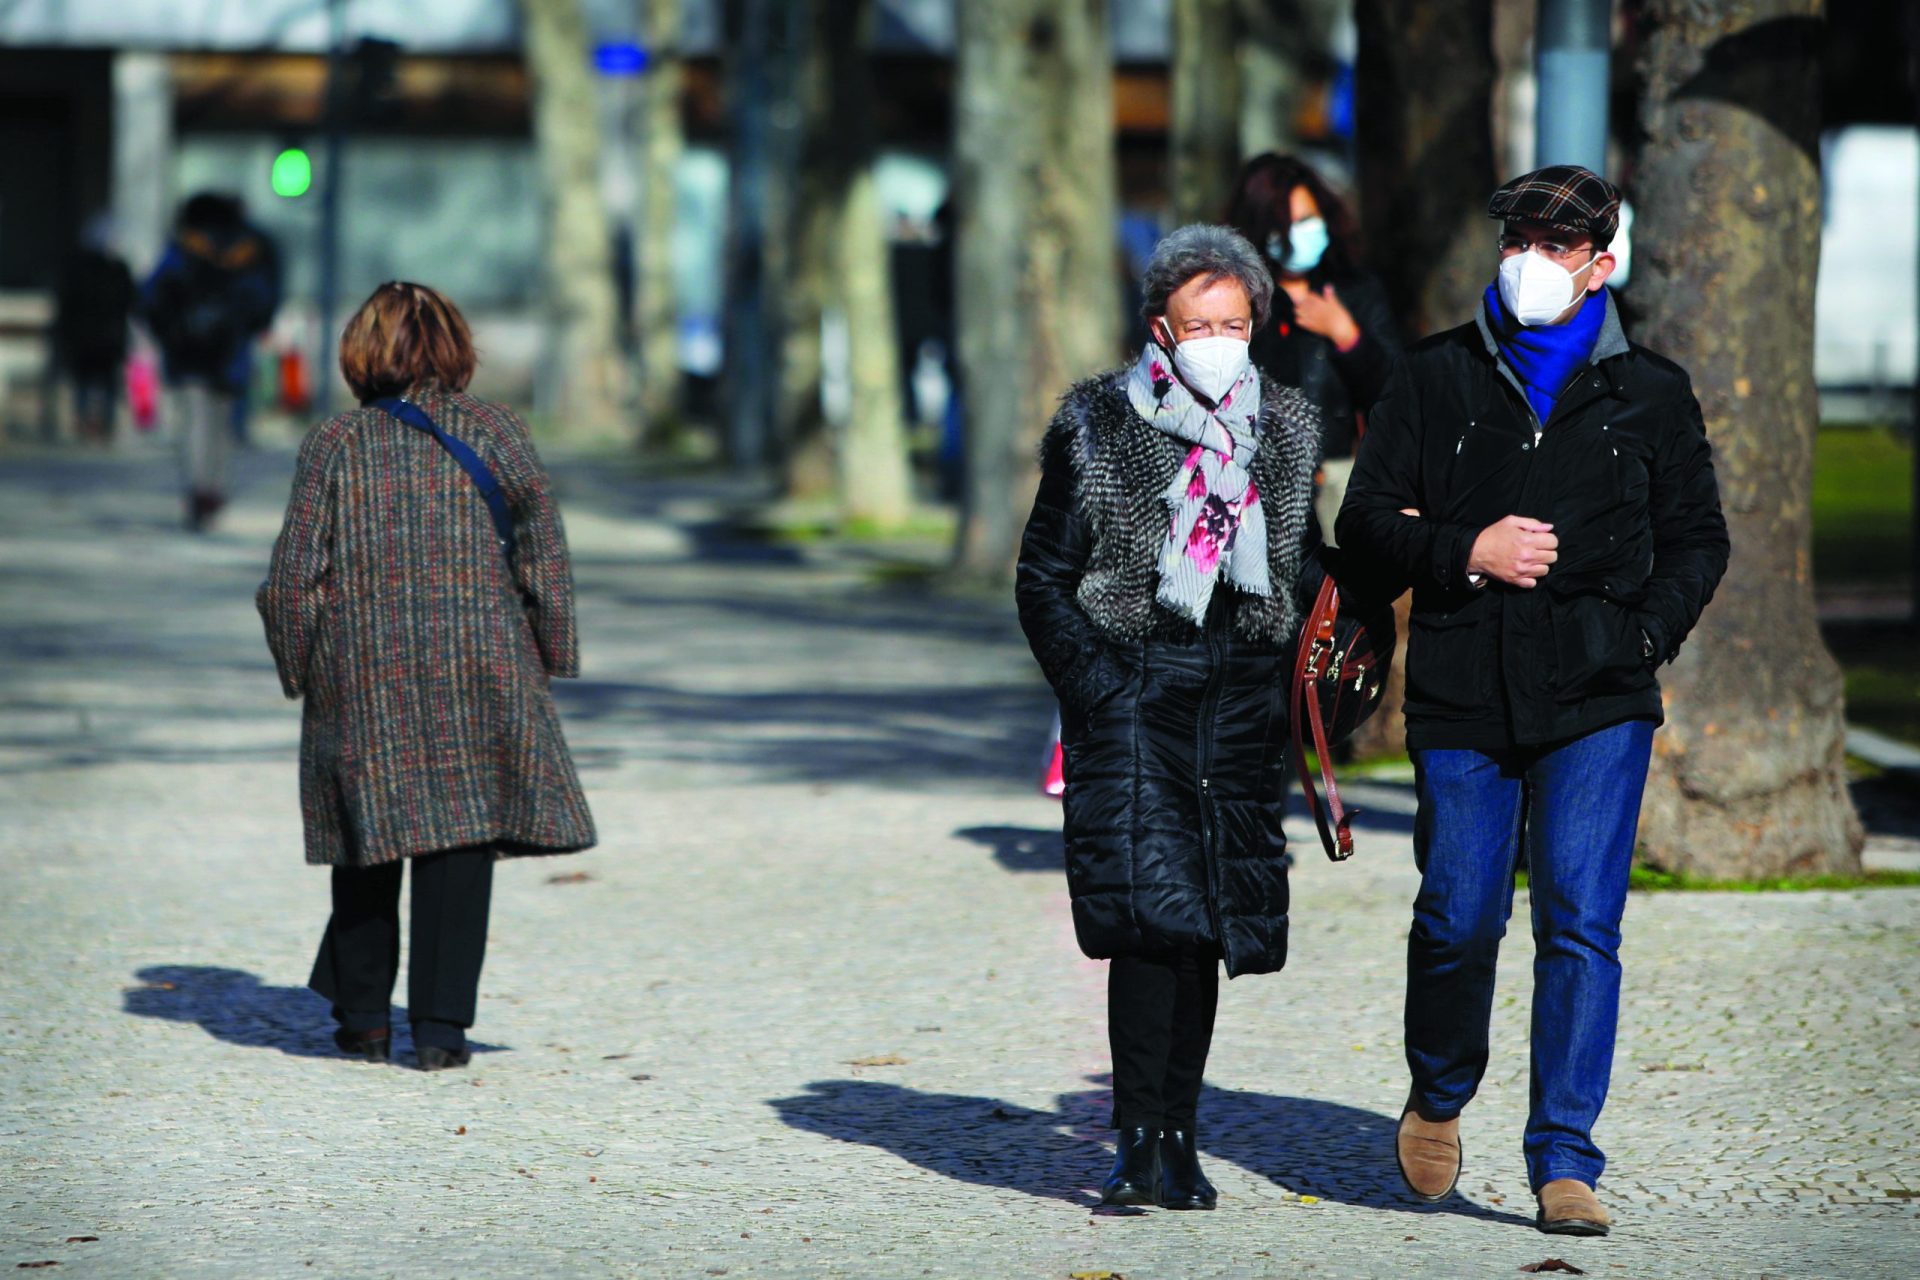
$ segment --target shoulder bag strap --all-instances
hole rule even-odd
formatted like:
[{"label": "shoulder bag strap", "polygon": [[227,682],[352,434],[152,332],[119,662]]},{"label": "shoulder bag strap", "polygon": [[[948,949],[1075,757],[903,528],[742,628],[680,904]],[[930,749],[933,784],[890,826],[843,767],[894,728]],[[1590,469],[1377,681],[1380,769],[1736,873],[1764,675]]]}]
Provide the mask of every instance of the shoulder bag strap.
[{"label": "shoulder bag strap", "polygon": [[515,547],[514,521],[510,508],[493,473],[475,451],[463,441],[441,430],[419,406],[398,397],[388,397],[373,401],[374,406],[403,422],[432,436],[468,474],[488,507],[502,551],[510,561]]},{"label": "shoulder bag strap", "polygon": [[[1327,576],[1301,629],[1295,658],[1291,702],[1291,742],[1295,768],[1310,812],[1327,856],[1334,861],[1346,860],[1354,853],[1350,825],[1359,810],[1346,810],[1339,795],[1318,694],[1314,685],[1335,649],[1334,621],[1339,611],[1339,590],[1334,578]],[[1327,801],[1323,809],[1306,756],[1306,742],[1310,735]]]}]

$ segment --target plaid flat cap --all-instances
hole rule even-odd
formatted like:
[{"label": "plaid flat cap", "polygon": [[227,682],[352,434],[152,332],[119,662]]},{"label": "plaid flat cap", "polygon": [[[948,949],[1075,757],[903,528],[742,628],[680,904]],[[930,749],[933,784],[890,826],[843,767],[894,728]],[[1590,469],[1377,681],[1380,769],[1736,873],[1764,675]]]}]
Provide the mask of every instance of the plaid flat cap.
[{"label": "plaid flat cap", "polygon": [[1552,165],[1518,177],[1499,188],[1489,200],[1488,216],[1497,220],[1529,222],[1572,233],[1587,235],[1599,246],[1609,243],[1617,230],[1622,196],[1618,188],[1594,172],[1577,165]]}]

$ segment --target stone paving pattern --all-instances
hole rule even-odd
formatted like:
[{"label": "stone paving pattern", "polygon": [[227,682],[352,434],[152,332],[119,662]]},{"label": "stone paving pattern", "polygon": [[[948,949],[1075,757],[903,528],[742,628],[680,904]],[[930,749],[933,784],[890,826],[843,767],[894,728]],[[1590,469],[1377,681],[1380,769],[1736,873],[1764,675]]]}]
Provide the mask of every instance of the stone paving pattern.
[{"label": "stone paving pattern", "polygon": [[1919,1274],[1920,891],[1634,897],[1626,920],[1626,992],[1612,1100],[1598,1134],[1612,1161],[1601,1191],[1618,1222],[1609,1240],[1566,1240],[1535,1233],[1521,1158],[1530,959],[1523,893],[1502,965],[1490,1077],[1466,1118],[1463,1196],[1429,1209],[1399,1191],[1389,1138],[1406,1087],[1398,1033],[1405,934],[1414,882],[1404,786],[1355,787],[1367,816],[1355,861],[1328,865],[1301,824],[1290,968],[1226,985],[1201,1131],[1222,1206],[1213,1214],[1093,1212],[1106,1164],[1103,967],[1077,955],[1059,869],[1058,807],[1030,790],[1049,705],[1005,605],[886,589],[858,551],[773,549],[726,536],[711,485],[636,481],[608,462],[556,468],[577,560],[587,678],[555,686],[605,842],[593,853],[502,868],[472,1069],[435,1075],[348,1063],[333,1053],[324,1006],[301,986],[327,909],[326,873],[302,865],[294,762],[299,712],[280,698],[251,602],[286,494],[288,454],[245,456],[241,500],[220,532],[196,541],[176,532],[170,466],[156,458],[8,457],[0,466],[0,867],[0,1267],[57,1261],[53,1274],[113,1276],[1057,1276],[1496,1277],[1553,1256],[1607,1277],[1905,1277]]}]

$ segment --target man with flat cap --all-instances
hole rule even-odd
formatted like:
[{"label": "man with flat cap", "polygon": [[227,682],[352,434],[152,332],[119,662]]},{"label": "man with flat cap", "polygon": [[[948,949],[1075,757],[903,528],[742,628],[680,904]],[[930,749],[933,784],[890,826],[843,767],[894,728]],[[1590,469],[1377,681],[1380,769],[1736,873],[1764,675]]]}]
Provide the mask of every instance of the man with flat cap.
[{"label": "man with flat cap", "polygon": [[1702,417],[1685,370],[1627,339],[1608,289],[1621,194],[1596,173],[1564,164],[1526,174],[1495,191],[1487,210],[1500,223],[1497,274],[1472,321],[1410,348],[1373,410],[1336,529],[1341,547],[1369,553],[1413,582],[1404,707],[1418,799],[1414,850],[1422,874],[1409,941],[1405,1036],[1412,1083],[1395,1144],[1401,1173],[1417,1198],[1436,1202],[1453,1193],[1461,1167],[1460,1117],[1487,1069],[1496,954],[1512,908],[1515,870],[1525,843],[1535,944],[1530,1109],[1522,1148],[1544,1232],[1602,1236],[1610,1223],[1593,1190],[1605,1163],[1591,1133],[1607,1094],[1618,1017],[1620,930],[1653,731],[1663,718],[1656,668],[1673,658],[1722,578],[1730,549]]}]

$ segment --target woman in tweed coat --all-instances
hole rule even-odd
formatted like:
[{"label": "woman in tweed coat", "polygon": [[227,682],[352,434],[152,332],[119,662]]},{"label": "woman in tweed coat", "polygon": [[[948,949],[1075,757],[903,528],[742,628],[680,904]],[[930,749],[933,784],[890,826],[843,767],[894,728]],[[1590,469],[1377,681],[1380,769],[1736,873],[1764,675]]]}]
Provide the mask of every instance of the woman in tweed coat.
[{"label": "woman in tweed coat", "polygon": [[[528,430],[511,411],[464,394],[476,361],[467,325],[449,300],[423,286],[392,281],[375,291],[344,331],[339,364],[361,405],[314,428],[300,450],[287,517],[257,601],[285,693],[304,702],[300,771],[307,861],[332,866],[333,910],[309,984],[332,1002],[342,1051],[375,1061],[389,1058],[389,1005],[399,963],[398,903],[403,861],[415,864],[408,1011],[422,1069],[465,1065],[486,938],[492,864],[499,857],[579,851],[595,843],[595,833],[549,691],[549,677],[578,674],[570,566],[562,526]],[[440,430],[472,447],[492,471],[514,516],[515,546],[510,564],[474,480],[435,438],[372,404],[392,395],[413,401]]]}]

